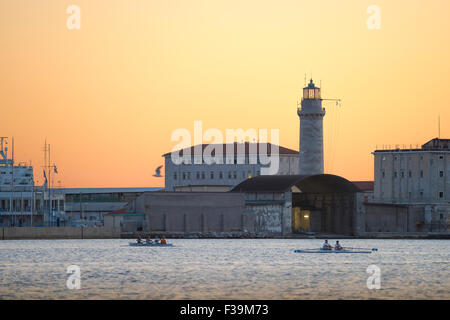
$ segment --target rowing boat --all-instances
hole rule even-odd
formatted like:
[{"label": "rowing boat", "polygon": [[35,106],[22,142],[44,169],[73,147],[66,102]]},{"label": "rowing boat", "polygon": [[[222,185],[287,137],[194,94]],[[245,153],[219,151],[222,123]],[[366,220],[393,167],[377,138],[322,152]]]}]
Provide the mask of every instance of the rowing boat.
[{"label": "rowing boat", "polygon": [[174,245],[172,244],[165,244],[155,243],[151,244],[141,243],[140,244],[135,242],[131,242],[130,241],[129,246],[148,246],[165,247],[171,247]]},{"label": "rowing boat", "polygon": [[304,249],[302,250],[296,250],[293,252],[298,253],[371,253],[376,250],[352,250],[345,249],[343,250],[333,250],[313,249]]}]

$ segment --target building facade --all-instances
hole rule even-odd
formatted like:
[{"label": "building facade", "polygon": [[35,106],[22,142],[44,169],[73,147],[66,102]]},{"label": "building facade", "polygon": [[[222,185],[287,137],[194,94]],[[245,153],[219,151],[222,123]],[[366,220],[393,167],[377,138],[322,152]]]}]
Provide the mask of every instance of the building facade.
[{"label": "building facade", "polygon": [[[219,146],[223,151],[221,156],[221,160],[208,164],[204,160],[195,153],[196,147],[200,147],[203,152],[209,145],[196,146],[178,151],[178,153],[181,157],[187,150],[190,156],[188,160],[176,165],[172,160],[171,153],[164,154],[165,162],[165,191],[186,191],[221,192],[228,191],[241,182],[252,177],[262,175],[262,169],[266,166],[253,159],[258,159],[259,151],[271,155],[274,148],[272,144],[264,144],[266,145],[263,151],[260,150],[262,143],[246,143],[236,143],[228,145],[224,144]],[[298,173],[298,152],[284,147],[278,147],[279,159],[278,175],[291,175]],[[233,158],[227,158],[226,152],[227,148],[234,150]]]},{"label": "building facade", "polygon": [[384,150],[377,150],[373,152],[374,158],[374,177],[375,181],[374,192],[374,202],[406,204],[449,204],[450,200],[450,139],[434,139],[423,145],[421,149],[406,149]]},{"label": "building facade", "polygon": [[61,190],[65,196],[65,214],[67,218],[67,225],[74,226],[104,226],[104,216],[123,208],[131,201],[146,192],[158,191],[162,188],[66,188]]},{"label": "building facade", "polygon": [[[405,232],[449,232],[450,220],[450,139],[441,139],[435,138],[426,143],[419,149],[407,149],[377,150],[373,152],[374,158],[374,203],[366,206],[368,218],[372,212],[379,222],[384,219],[385,223],[379,225],[374,229],[380,232],[392,232],[397,230],[390,221],[403,221],[399,228]],[[403,214],[406,218],[398,218]],[[392,208],[385,208],[390,204]],[[398,213],[402,210],[406,213]]]},{"label": "building facade", "polygon": [[142,195],[130,202],[126,208],[127,212],[107,215],[105,222],[120,225],[121,229],[138,226],[139,221],[136,216],[144,217],[142,230],[138,228],[134,229],[147,233],[178,235],[185,235],[193,233],[205,234],[216,233],[233,233],[254,232],[255,220],[255,215],[245,211],[245,202],[243,194],[227,192],[188,193],[180,192],[150,192]]},{"label": "building facade", "polygon": [[358,220],[356,196],[361,190],[353,183],[339,176],[325,174],[308,176],[297,175],[281,176],[259,176],[244,181],[235,187],[232,192],[245,193],[245,202],[247,211],[256,215],[255,226],[255,232],[274,235],[313,234],[323,233],[328,234],[344,234],[349,235],[358,234],[360,221]]}]

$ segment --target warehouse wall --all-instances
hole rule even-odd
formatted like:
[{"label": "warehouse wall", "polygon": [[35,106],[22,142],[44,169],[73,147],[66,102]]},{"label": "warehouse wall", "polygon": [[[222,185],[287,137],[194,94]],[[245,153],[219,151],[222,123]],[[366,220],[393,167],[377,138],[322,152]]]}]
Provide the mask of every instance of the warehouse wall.
[{"label": "warehouse wall", "polygon": [[222,232],[245,231],[254,232],[255,220],[254,215],[245,212],[245,206],[244,195],[239,193],[189,192],[190,193],[178,192],[161,192],[159,193],[150,193],[144,194],[136,199],[133,204],[134,212],[141,212],[145,213],[147,226],[146,231],[153,232]]}]

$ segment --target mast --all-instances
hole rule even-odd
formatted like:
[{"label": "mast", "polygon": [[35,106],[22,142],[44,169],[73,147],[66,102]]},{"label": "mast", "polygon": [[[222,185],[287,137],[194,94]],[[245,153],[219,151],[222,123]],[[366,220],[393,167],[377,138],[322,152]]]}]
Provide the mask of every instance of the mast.
[{"label": "mast", "polygon": [[11,187],[10,204],[11,204],[10,209],[12,214],[13,224],[15,226],[16,219],[13,211],[13,205],[14,201],[13,197],[14,193],[14,137],[12,137],[12,162],[11,167],[12,165],[11,174]]},{"label": "mast", "polygon": [[51,161],[50,144],[48,146],[48,188],[49,206],[49,212],[50,222],[50,226],[53,226],[52,207],[51,192],[51,172],[50,167]]},{"label": "mast", "polygon": [[[47,158],[47,145],[46,140],[45,138],[44,149],[44,174],[46,174]],[[43,187],[43,212],[45,213],[46,210],[45,205],[45,195],[48,185],[48,180],[47,182]],[[47,180],[46,178],[44,181],[45,184],[45,180]],[[45,215],[44,216],[45,218]],[[48,221],[47,222],[48,224]]]}]

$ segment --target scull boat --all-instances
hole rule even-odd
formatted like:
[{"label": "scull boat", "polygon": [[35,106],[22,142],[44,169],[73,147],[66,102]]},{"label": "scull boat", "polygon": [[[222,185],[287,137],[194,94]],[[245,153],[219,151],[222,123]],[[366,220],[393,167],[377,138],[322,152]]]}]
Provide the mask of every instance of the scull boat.
[{"label": "scull boat", "polygon": [[131,242],[130,241],[129,246],[149,246],[166,247],[171,247],[174,245],[172,244],[166,244],[154,243],[150,244],[142,243]]},{"label": "scull boat", "polygon": [[362,250],[353,250],[349,249],[337,250],[333,250],[315,249],[298,249],[293,251],[296,253],[372,253],[373,251],[377,251],[377,249],[376,248],[372,248],[371,250],[366,249]]}]

